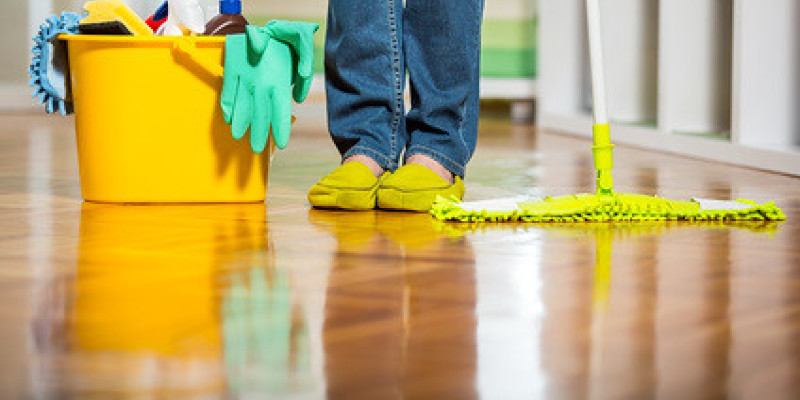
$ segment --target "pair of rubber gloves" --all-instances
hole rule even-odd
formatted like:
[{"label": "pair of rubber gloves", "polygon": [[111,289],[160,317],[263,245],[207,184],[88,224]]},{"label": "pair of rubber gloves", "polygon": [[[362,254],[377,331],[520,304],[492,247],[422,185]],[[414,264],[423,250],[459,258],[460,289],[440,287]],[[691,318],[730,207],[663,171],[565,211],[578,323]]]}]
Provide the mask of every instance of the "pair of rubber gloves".
[{"label": "pair of rubber gloves", "polygon": [[251,146],[254,152],[261,153],[265,148],[269,139],[270,127],[276,147],[283,149],[288,144],[291,122],[291,98],[300,103],[305,100],[313,77],[314,56],[313,51],[313,35],[318,28],[318,24],[290,21],[271,21],[263,27],[247,26],[245,34],[227,36],[225,52],[225,68],[221,101],[221,106],[226,123],[232,125],[233,137],[238,140],[250,129]]}]

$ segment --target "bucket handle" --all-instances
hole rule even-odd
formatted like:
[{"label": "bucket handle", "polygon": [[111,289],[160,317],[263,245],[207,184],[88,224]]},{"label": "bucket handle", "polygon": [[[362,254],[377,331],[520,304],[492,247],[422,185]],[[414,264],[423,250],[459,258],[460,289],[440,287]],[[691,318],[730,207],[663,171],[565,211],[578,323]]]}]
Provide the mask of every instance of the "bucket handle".
[{"label": "bucket handle", "polygon": [[198,56],[197,51],[196,39],[189,36],[177,37],[173,45],[173,49],[180,54],[186,56],[214,77],[221,78],[224,76],[224,69],[222,66],[215,63],[209,62],[205,59]]}]

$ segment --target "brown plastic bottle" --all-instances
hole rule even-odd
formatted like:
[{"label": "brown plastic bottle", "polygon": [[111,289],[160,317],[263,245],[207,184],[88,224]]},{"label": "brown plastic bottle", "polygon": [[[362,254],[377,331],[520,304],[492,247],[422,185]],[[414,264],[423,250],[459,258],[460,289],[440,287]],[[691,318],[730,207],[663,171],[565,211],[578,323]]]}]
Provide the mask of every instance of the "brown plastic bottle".
[{"label": "brown plastic bottle", "polygon": [[220,0],[220,14],[211,19],[206,25],[204,35],[213,36],[221,36],[245,33],[245,28],[249,23],[241,14],[241,2],[238,0]]}]

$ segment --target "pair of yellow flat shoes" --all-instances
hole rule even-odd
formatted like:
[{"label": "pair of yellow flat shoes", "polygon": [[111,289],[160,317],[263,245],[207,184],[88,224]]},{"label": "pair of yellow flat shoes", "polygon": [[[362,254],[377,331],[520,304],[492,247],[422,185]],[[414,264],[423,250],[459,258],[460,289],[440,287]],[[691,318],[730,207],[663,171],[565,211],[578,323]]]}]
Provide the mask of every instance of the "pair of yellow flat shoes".
[{"label": "pair of yellow flat shoes", "polygon": [[350,162],[342,165],[315,184],[308,193],[308,200],[314,207],[356,210],[367,210],[375,208],[424,212],[429,211],[437,195],[462,199],[465,191],[463,180],[456,175],[453,185],[426,167],[415,164],[404,165],[393,173],[387,172],[376,178],[367,166],[359,162]]}]

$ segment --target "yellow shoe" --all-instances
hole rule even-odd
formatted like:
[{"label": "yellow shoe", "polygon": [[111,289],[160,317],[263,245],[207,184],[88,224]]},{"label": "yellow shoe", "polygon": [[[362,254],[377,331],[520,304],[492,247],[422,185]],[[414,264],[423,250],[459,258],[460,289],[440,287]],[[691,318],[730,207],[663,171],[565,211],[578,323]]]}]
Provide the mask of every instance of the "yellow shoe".
[{"label": "yellow shoe", "polygon": [[417,164],[407,164],[400,168],[392,175],[384,180],[377,194],[377,203],[379,208],[425,212],[429,211],[437,195],[462,199],[465,192],[465,186],[460,177],[456,176],[454,184],[450,184],[444,179],[428,168]]},{"label": "yellow shoe", "polygon": [[322,178],[308,191],[308,200],[313,207],[346,209],[353,210],[366,210],[375,208],[377,191],[384,179],[389,176],[389,172],[384,173],[380,178],[376,178],[370,169],[365,165],[359,162],[350,162],[340,166],[332,172]]}]

